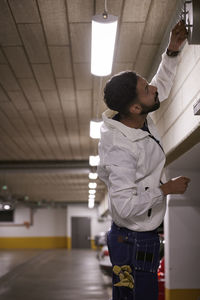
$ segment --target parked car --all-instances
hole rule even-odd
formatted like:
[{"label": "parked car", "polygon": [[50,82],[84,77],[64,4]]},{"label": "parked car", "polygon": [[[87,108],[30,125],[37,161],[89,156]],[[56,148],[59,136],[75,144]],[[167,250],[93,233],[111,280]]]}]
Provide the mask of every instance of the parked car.
[{"label": "parked car", "polygon": [[107,232],[100,232],[99,234],[95,235],[94,239],[95,245],[97,248],[102,246],[106,245],[107,241],[106,243],[106,238]]},{"label": "parked car", "polygon": [[[158,300],[165,300],[165,280],[164,261],[164,242],[165,244],[164,235],[162,234],[160,234],[160,263],[157,274],[158,274],[158,278],[159,294]],[[112,265],[110,261],[109,253],[107,245],[104,245],[98,255],[100,268],[101,268],[102,272],[107,275],[112,276]]]},{"label": "parked car", "polygon": [[164,256],[160,261],[160,263],[157,274],[158,274],[158,278],[159,292],[159,296],[158,300],[165,300],[165,279],[164,262]]},{"label": "parked car", "polygon": [[109,254],[108,248],[105,244],[105,247],[104,245],[99,253],[99,264],[101,269],[103,273],[107,275],[112,276],[112,263],[111,265]]}]

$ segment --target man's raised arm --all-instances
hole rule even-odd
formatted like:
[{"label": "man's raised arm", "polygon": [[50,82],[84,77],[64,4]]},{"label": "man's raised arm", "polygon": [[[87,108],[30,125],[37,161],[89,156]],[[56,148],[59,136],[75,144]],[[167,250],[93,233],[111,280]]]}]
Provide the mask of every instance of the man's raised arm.
[{"label": "man's raised arm", "polygon": [[160,103],[161,102],[168,98],[169,94],[171,90],[176,72],[178,61],[178,56],[180,49],[180,48],[186,39],[188,34],[185,25],[184,21],[180,21],[175,25],[170,34],[169,43],[167,48],[166,53],[163,53],[162,58],[162,60],[157,71],[150,84],[156,86],[158,90]]}]

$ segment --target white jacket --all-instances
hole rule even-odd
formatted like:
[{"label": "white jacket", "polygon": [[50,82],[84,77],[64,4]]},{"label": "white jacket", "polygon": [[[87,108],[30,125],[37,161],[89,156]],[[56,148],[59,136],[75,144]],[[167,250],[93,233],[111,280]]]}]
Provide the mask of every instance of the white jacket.
[{"label": "white jacket", "polygon": [[[157,142],[150,137],[148,132],[140,129],[131,128],[118,121],[112,119],[117,112],[108,110],[102,114],[104,123],[101,128],[101,138],[99,142],[99,148],[100,162],[98,168],[99,177],[107,185],[109,197],[109,210],[113,220],[118,226],[128,228],[135,231],[149,231],[155,229],[162,223],[166,208],[166,201],[160,188],[159,188],[165,162],[165,154]],[[164,53],[162,56],[162,60],[158,70],[151,83],[153,85],[157,87],[160,101],[165,100],[168,96],[172,86],[176,71],[178,57],[169,57]],[[150,132],[157,140],[161,140],[158,133],[151,118],[147,115],[147,121]]]}]

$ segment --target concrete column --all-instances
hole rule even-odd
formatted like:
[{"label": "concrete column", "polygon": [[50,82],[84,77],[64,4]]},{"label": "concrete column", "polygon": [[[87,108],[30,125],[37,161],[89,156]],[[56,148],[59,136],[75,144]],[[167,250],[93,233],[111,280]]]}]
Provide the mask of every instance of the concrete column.
[{"label": "concrete column", "polygon": [[169,195],[167,201],[167,210],[164,223],[165,229],[165,283],[166,291],[165,289],[166,300],[200,300],[200,237],[199,233],[200,225],[200,199],[192,199],[187,196],[175,195]]}]

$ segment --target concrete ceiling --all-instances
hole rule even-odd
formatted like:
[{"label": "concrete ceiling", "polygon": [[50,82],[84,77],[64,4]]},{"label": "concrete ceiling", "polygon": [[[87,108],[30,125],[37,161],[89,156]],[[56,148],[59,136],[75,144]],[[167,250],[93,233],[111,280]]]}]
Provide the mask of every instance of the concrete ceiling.
[{"label": "concrete ceiling", "polygon": [[[67,168],[61,172],[55,168],[42,171],[34,168],[34,162],[79,162],[88,161],[88,156],[97,154],[97,141],[89,138],[89,121],[96,117],[98,104],[100,114],[106,109],[102,99],[102,89],[107,78],[98,78],[90,74],[91,19],[94,14],[103,13],[105,0],[0,0],[0,155],[0,164],[4,164],[0,174],[0,183],[7,185],[12,194],[28,195],[34,201],[44,199],[55,201],[80,202],[88,202],[88,172],[70,172]],[[113,73],[128,69],[134,69],[144,77],[148,76],[166,28],[176,7],[178,0],[109,0],[108,5],[108,12],[119,17],[119,22],[113,68]],[[105,186],[98,179],[96,202],[102,201],[105,191]],[[19,164],[17,172],[13,169],[6,170],[5,163],[27,162],[27,166],[21,169]],[[31,173],[30,162],[33,169]]]}]

